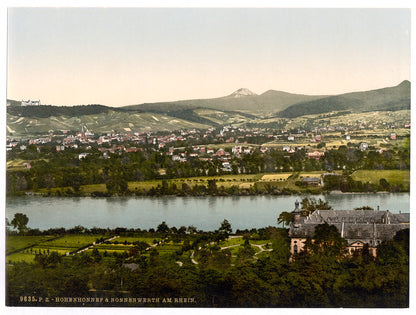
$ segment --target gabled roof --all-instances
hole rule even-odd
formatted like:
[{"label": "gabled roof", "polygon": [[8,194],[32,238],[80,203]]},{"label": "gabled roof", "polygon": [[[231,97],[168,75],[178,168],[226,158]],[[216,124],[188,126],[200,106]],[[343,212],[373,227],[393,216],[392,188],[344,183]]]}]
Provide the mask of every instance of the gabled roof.
[{"label": "gabled roof", "polygon": [[316,226],[326,223],[335,226],[343,238],[347,240],[350,244],[359,241],[364,243],[368,243],[372,240],[376,240],[383,241],[391,239],[400,230],[405,229],[410,227],[410,213],[394,214],[388,211],[358,210],[317,210],[296,224],[291,223],[289,231],[289,236],[293,238],[313,238]]}]

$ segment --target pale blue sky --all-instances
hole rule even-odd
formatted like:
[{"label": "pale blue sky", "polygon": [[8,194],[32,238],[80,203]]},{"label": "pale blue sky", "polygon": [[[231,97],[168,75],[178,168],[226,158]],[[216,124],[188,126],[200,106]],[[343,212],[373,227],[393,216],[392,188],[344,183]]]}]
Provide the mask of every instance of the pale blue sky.
[{"label": "pale blue sky", "polygon": [[259,94],[271,89],[307,94],[334,94],[392,86],[410,78],[410,10],[406,9],[179,9],[112,8],[10,8],[8,14],[8,99],[41,99],[43,104],[66,105],[97,103],[113,106],[118,106],[150,102],[226,96],[242,86]]}]

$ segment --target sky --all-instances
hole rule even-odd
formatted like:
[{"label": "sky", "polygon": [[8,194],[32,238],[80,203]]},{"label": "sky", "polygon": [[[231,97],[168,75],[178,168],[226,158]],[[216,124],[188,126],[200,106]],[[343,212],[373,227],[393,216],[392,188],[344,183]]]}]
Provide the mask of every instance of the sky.
[{"label": "sky", "polygon": [[264,8],[43,8],[8,7],[7,86],[7,99],[40,99],[43,104],[64,105],[97,104],[120,106],[152,102],[227,96],[243,86],[260,95],[270,89],[302,94],[338,94],[394,86],[405,80],[410,80],[410,9],[298,9]]}]

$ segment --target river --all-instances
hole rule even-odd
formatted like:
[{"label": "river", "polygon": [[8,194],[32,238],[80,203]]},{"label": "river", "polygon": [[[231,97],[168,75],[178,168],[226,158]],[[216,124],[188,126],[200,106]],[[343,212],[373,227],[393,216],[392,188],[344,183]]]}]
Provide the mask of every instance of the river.
[{"label": "river", "polygon": [[[276,219],[282,211],[292,211],[296,200],[301,200],[303,196],[242,196],[240,197],[164,197],[158,198],[146,197],[94,198],[85,197],[79,198],[35,197],[15,197],[6,199],[6,216],[10,223],[15,213],[25,213],[29,218],[28,227],[42,230],[58,227],[70,228],[79,225],[89,228],[95,227],[106,228],[124,227],[146,229],[155,228],[164,220],[169,227],[194,226],[198,229],[206,231],[212,231],[219,228],[222,221],[226,219],[231,223],[233,230],[257,228],[277,225]],[[335,194],[312,196],[316,198],[321,198],[327,201],[335,210],[351,210],[357,207],[369,206],[375,209],[388,210],[394,213],[405,212],[410,212],[410,193],[386,194],[382,193],[360,194],[341,194]]]}]

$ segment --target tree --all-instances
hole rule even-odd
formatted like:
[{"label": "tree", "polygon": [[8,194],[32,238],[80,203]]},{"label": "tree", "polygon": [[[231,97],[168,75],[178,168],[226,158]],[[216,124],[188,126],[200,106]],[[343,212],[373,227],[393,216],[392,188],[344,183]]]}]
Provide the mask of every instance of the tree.
[{"label": "tree", "polygon": [[217,189],[216,180],[208,180],[208,193],[212,195],[217,193]]},{"label": "tree", "polygon": [[336,227],[325,222],[324,224],[321,224],[315,227],[314,235],[313,237],[314,241],[311,246],[314,253],[320,253],[326,255],[339,257],[343,255],[346,247],[346,242],[341,236],[339,232]]},{"label": "tree", "polygon": [[240,262],[245,262],[250,261],[252,260],[254,255],[255,255],[255,251],[253,247],[250,244],[248,239],[246,239],[244,244],[240,247],[238,251],[237,256]]},{"label": "tree", "polygon": [[168,233],[170,230],[168,226],[164,220],[162,223],[158,225],[157,230],[157,232],[164,233]]},{"label": "tree", "polygon": [[379,184],[382,190],[384,190],[388,191],[390,189],[390,185],[385,178],[382,178],[379,180]]},{"label": "tree", "polygon": [[7,217],[6,219],[6,231],[9,232],[10,230],[10,226],[12,226],[9,221]]},{"label": "tree", "polygon": [[318,201],[314,198],[303,198],[301,202],[302,217],[303,216],[305,217],[312,213],[316,210],[331,210],[332,208],[328,203],[328,201],[324,201],[320,198],[319,197]]},{"label": "tree", "polygon": [[26,231],[28,222],[29,222],[29,218],[24,214],[20,213],[16,213],[14,216],[13,221],[12,219],[11,224],[13,227],[18,229],[19,233]]},{"label": "tree", "polygon": [[283,226],[288,226],[292,220],[293,218],[293,214],[290,212],[283,211],[279,216],[277,220],[277,223],[280,224],[282,223]]},{"label": "tree", "polygon": [[232,233],[232,231],[231,224],[227,221],[229,220],[224,219],[224,221],[222,222],[220,227],[218,231],[219,233],[220,234],[226,236],[224,237],[228,237],[228,235]]},{"label": "tree", "polygon": [[160,258],[159,253],[155,248],[150,251],[149,262],[149,264],[153,267],[157,266],[160,262]]}]

